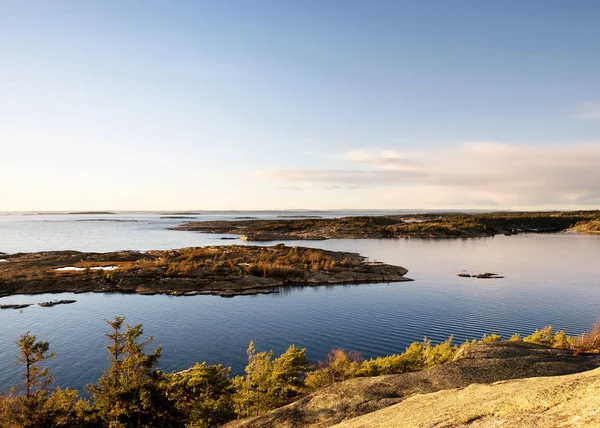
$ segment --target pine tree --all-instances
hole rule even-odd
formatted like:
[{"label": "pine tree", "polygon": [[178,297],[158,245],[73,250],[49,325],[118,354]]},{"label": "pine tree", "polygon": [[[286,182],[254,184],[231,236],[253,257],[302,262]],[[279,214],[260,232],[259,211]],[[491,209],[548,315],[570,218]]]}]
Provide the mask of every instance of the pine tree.
[{"label": "pine tree", "polygon": [[29,427],[42,428],[92,428],[98,426],[93,418],[86,417],[90,412],[90,405],[88,401],[80,399],[76,390],[58,388],[49,390],[54,378],[47,367],[43,367],[44,363],[54,357],[54,353],[49,353],[49,342],[37,341],[35,336],[27,332],[17,342],[20,354],[16,362],[25,366],[22,376],[22,384],[14,387],[11,392],[11,396],[0,398],[0,427],[5,428],[25,428]]},{"label": "pine tree", "polygon": [[304,377],[309,368],[309,362],[306,357],[306,349],[298,348],[291,344],[284,354],[274,360],[272,366],[272,382],[270,394],[273,398],[277,407],[286,404],[294,398],[304,392]]},{"label": "pine tree", "polygon": [[187,423],[186,427],[201,428],[219,426],[234,418],[232,395],[233,389],[230,377],[230,368],[226,368],[221,365],[207,365],[204,361],[201,365],[197,363],[191,368],[185,371],[168,375],[168,396],[174,402],[176,407],[182,414]]},{"label": "pine tree", "polygon": [[161,354],[161,347],[157,347],[152,353],[146,353],[145,348],[154,341],[152,336],[145,340],[141,340],[144,331],[141,324],[133,326],[128,325],[122,332],[124,317],[117,317],[112,321],[107,321],[112,331],[106,335],[111,341],[107,347],[109,351],[111,364],[95,385],[88,385],[88,390],[92,396],[94,405],[99,415],[110,428],[123,427],[145,427],[174,426],[173,416],[169,409],[171,407],[161,386],[161,373],[155,369]]},{"label": "pine tree", "polygon": [[273,351],[257,353],[253,342],[251,341],[247,350],[248,358],[248,364],[245,369],[246,375],[233,378],[233,384],[236,390],[234,397],[235,405],[237,414],[244,417],[262,414],[269,410],[288,403],[293,398],[302,393],[304,386],[304,375],[308,369],[308,362],[305,355],[305,350],[290,346],[286,352],[279,357],[273,360]]},{"label": "pine tree", "polygon": [[16,417],[20,422],[24,428],[43,426],[45,417],[44,412],[44,407],[49,395],[49,388],[53,382],[54,378],[50,373],[48,367],[42,367],[41,364],[55,356],[55,353],[49,353],[49,343],[42,341],[36,341],[36,336],[28,332],[21,336],[17,342],[20,352],[16,364],[24,365],[24,370],[21,374],[23,380],[22,385],[13,388],[12,392],[24,391],[24,395],[20,395],[15,399],[16,409]]},{"label": "pine tree", "polygon": [[236,393],[234,397],[236,410],[237,414],[244,417],[259,415],[269,410],[269,401],[268,392],[270,384],[270,379],[272,371],[272,363],[273,351],[257,353],[253,341],[250,341],[247,351],[248,359],[248,364],[245,369],[245,376],[237,376],[233,381],[236,389]]}]

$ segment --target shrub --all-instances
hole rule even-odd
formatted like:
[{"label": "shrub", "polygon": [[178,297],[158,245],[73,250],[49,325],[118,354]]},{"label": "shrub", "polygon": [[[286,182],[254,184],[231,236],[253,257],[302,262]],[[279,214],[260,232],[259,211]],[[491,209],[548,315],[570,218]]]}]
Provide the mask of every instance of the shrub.
[{"label": "shrub", "polygon": [[360,354],[352,352],[348,352],[342,349],[332,349],[329,353],[325,362],[318,363],[316,370],[308,374],[306,378],[306,384],[309,388],[314,389],[361,375],[361,358]]},{"label": "shrub", "polygon": [[595,323],[595,324],[589,332],[584,333],[576,338],[573,338],[572,342],[572,346],[575,351],[580,352],[600,352],[600,320]]},{"label": "shrub", "polygon": [[297,348],[292,344],[280,357],[273,359],[273,351],[265,352],[256,352],[254,343],[250,342],[247,352],[248,356],[248,364],[245,369],[245,376],[236,376],[233,380],[234,393],[233,400],[236,413],[243,417],[263,414],[269,410],[287,404],[304,391],[304,375],[308,369],[308,362],[305,355],[305,349]]},{"label": "shrub", "polygon": [[540,330],[536,329],[534,333],[522,339],[524,342],[537,344],[545,346],[552,347],[555,341],[552,326],[546,326]]},{"label": "shrub", "polygon": [[177,410],[193,427],[209,427],[221,425],[234,418],[232,394],[233,390],[229,368],[225,368],[221,365],[208,365],[204,362],[201,364],[197,363],[191,368],[185,371],[166,376],[166,385],[167,394]]},{"label": "shrub", "polygon": [[331,384],[332,383],[331,378],[329,374],[326,370],[319,370],[321,369],[310,372],[306,375],[305,382],[306,387],[312,390],[316,390]]},{"label": "shrub", "polygon": [[555,348],[566,349],[573,348],[573,346],[576,342],[576,338],[572,337],[566,335],[564,331],[557,331],[554,336],[553,347]]},{"label": "shrub", "polygon": [[453,338],[451,335],[447,340],[432,347],[430,341],[426,340],[424,344],[423,354],[425,367],[427,368],[443,364],[452,360],[458,351],[458,347],[452,345]]},{"label": "shrub", "polygon": [[516,333],[515,332],[508,340],[508,342],[521,342],[522,340],[520,334]]},{"label": "shrub", "polygon": [[316,388],[357,376],[372,376],[412,372],[443,364],[453,359],[459,348],[452,344],[452,335],[444,342],[432,346],[431,341],[426,339],[422,342],[412,342],[403,353],[361,361],[359,355],[340,350],[332,350],[326,362],[321,364],[318,369],[307,376],[306,383],[309,388]]},{"label": "shrub", "polygon": [[406,349],[404,353],[381,357],[376,358],[365,361],[360,368],[359,375],[364,376],[375,376],[385,374],[398,374],[402,373],[422,370],[425,366],[424,344],[420,342],[412,342]]},{"label": "shrub", "polygon": [[502,338],[503,337],[497,334],[493,333],[492,334],[488,336],[485,333],[479,343],[483,344],[487,344],[501,341]]}]

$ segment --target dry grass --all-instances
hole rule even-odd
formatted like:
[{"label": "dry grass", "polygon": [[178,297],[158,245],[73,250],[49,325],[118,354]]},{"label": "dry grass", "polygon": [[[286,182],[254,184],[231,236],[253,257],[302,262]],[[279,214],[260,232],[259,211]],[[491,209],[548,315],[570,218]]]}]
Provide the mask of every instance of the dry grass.
[{"label": "dry grass", "polygon": [[167,259],[160,257],[156,259],[143,259],[136,262],[135,265],[138,268],[142,270],[149,271],[159,268],[166,267],[167,263]]},{"label": "dry grass", "polygon": [[583,221],[579,222],[572,227],[572,230],[579,231],[577,232],[592,233],[600,233],[600,219],[595,219],[593,220],[587,221]]},{"label": "dry grass", "polygon": [[[323,270],[327,271],[336,270],[338,266],[348,267],[354,265],[360,265],[362,259],[350,257],[346,254],[340,255],[325,252],[321,250],[277,245],[278,246],[260,248],[241,246],[235,246],[216,248],[188,248],[181,250],[171,250],[168,254],[160,253],[162,257],[151,259],[138,260],[134,266],[143,270],[164,270],[166,276],[179,276],[184,277],[198,275],[202,270],[217,273],[229,272],[239,275],[249,275],[267,278],[291,279],[302,277],[307,270]],[[153,252],[153,256],[158,256],[160,252]]]},{"label": "dry grass", "polygon": [[591,330],[577,337],[573,348],[576,352],[585,353],[593,352],[595,353],[600,352],[600,320],[598,320],[592,328]]},{"label": "dry grass", "polygon": [[193,261],[189,261],[185,261],[177,262],[170,263],[166,272],[166,276],[187,276],[197,269],[197,265]]},{"label": "dry grass", "polygon": [[302,270],[291,266],[288,266],[277,263],[260,262],[260,263],[249,266],[249,272],[253,275],[267,278],[268,277],[283,278],[281,279],[302,275]]},{"label": "dry grass", "polygon": [[187,248],[182,251],[180,258],[182,260],[192,261],[193,260],[200,259],[211,258],[218,254],[219,254],[219,250],[215,248]]}]

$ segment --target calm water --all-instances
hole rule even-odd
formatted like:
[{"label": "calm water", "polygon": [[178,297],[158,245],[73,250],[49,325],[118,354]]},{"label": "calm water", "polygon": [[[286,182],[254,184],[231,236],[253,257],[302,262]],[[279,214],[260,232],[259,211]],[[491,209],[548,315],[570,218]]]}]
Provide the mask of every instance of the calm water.
[{"label": "calm water", "polygon": [[[568,234],[528,235],[462,240],[343,240],[289,242],[285,244],[358,252],[371,259],[405,266],[414,282],[286,289],[279,294],[228,299],[212,296],[177,297],[106,294],[15,296],[0,299],[0,303],[31,302],[73,297],[78,303],[51,308],[31,307],[22,311],[0,310],[0,390],[5,391],[18,380],[18,368],[12,363],[17,354],[14,341],[27,330],[50,342],[57,355],[51,366],[59,385],[80,388],[97,379],[106,366],[105,320],[118,314],[126,316],[131,323],[144,323],[145,331],[155,335],[156,343],[164,346],[161,368],[168,371],[185,369],[198,360],[225,364],[238,372],[243,369],[248,341],[254,340],[259,348],[283,352],[291,343],[307,348],[311,360],[322,359],[332,347],[354,350],[367,357],[400,352],[411,342],[427,337],[440,342],[453,333],[457,342],[494,332],[506,335],[514,333],[528,334],[536,328],[549,324],[576,335],[590,326],[600,313],[600,237]],[[131,249],[175,248],[196,245],[221,245],[241,242],[220,240],[220,236],[166,230],[181,220],[160,220],[156,214],[118,215],[133,222],[81,222],[76,220],[90,216],[0,216],[0,251],[8,252],[65,249],[100,251]],[[497,280],[463,279],[455,275],[463,269],[472,272],[490,271],[503,274],[506,278]],[[258,215],[238,213],[226,215],[219,213],[201,219]],[[259,216],[276,217],[275,212]]]}]

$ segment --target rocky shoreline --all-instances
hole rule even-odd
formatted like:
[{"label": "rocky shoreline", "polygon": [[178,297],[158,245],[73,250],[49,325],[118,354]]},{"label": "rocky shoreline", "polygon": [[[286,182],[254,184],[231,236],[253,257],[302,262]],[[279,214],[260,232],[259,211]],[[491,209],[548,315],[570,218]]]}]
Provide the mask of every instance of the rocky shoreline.
[{"label": "rocky shoreline", "polygon": [[173,230],[181,230],[220,234],[237,234],[242,240],[253,241],[306,240],[345,239],[426,238],[466,238],[495,236],[499,234],[512,235],[523,233],[555,233],[569,230],[580,231],[596,230],[600,221],[600,211],[580,211],[578,212],[531,212],[468,214],[457,213],[435,214],[424,214],[405,216],[370,216],[333,218],[329,219],[317,218],[258,220],[187,222],[173,228]]},{"label": "rocky shoreline", "polygon": [[59,251],[5,255],[6,262],[0,264],[0,297],[18,294],[108,292],[185,295],[208,294],[230,297],[238,295],[277,293],[280,286],[296,286],[411,281],[404,276],[407,272],[406,268],[379,263],[370,263],[357,254],[278,245],[273,247],[235,246],[203,247],[186,248],[175,250],[142,252],[128,251],[105,253],[88,253],[72,251]]}]

